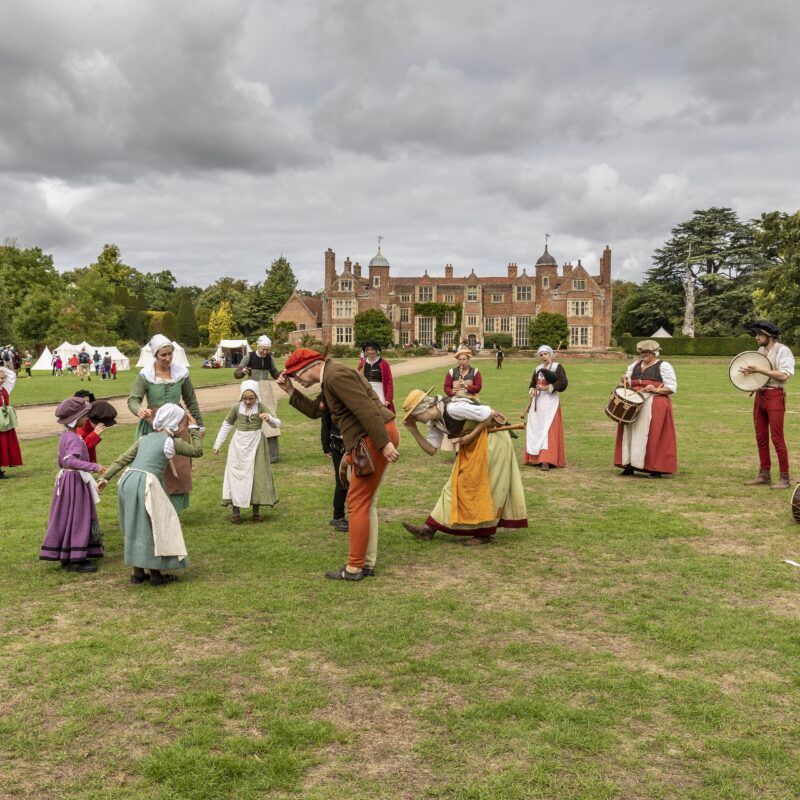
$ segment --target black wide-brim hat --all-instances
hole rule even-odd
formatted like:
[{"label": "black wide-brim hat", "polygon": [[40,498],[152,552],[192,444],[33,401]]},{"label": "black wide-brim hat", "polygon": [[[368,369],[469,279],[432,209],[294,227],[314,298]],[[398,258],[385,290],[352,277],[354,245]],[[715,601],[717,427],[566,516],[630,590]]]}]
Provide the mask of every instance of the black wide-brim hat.
[{"label": "black wide-brim hat", "polygon": [[373,339],[369,339],[361,342],[361,347],[362,351],[365,351],[367,347],[374,347],[379,354],[381,351],[381,345],[377,340]]},{"label": "black wide-brim hat", "polygon": [[762,332],[773,338],[778,338],[780,335],[780,329],[773,323],[767,320],[758,320],[750,326],[751,331],[755,334]]}]

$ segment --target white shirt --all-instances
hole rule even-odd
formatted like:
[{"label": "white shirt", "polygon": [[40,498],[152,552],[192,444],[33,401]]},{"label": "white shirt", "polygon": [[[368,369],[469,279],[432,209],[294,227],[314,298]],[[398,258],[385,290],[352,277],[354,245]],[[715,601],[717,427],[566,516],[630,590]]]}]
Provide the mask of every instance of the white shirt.
[{"label": "white shirt", "polygon": [[[448,415],[453,418],[461,420],[473,420],[479,422],[487,420],[493,414],[490,406],[474,403],[467,399],[454,399],[447,405]],[[440,448],[446,432],[442,422],[438,420],[427,423],[427,441],[436,448]],[[440,403],[440,410],[444,405]]]},{"label": "white shirt", "polygon": [[4,378],[0,387],[5,389],[10,396],[17,379],[17,376],[14,370],[3,367],[0,367],[0,374],[2,374]]},{"label": "white shirt", "polygon": [[[787,379],[793,375],[795,371],[795,359],[789,347],[776,341],[769,353],[765,347],[759,347],[759,352],[767,356],[774,370],[783,372],[787,374]],[[770,387],[783,387],[787,381],[774,378],[770,378],[766,385]]]},{"label": "white shirt", "polygon": [[[677,382],[676,375],[673,368],[668,362],[661,360],[660,363],[660,372],[663,385],[671,390],[673,394],[677,392]],[[632,364],[627,368],[626,375],[630,380],[635,365],[638,361]],[[658,363],[658,360],[652,363]]]}]

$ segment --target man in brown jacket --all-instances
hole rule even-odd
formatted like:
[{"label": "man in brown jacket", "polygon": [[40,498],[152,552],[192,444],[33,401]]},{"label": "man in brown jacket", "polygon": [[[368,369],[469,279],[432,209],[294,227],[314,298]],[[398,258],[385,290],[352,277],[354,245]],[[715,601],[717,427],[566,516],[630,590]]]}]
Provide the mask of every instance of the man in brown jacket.
[{"label": "man in brown jacket", "polygon": [[[358,372],[336,362],[309,348],[299,348],[287,358],[283,373],[277,382],[289,395],[291,405],[310,418],[320,418],[326,406],[342,435],[347,454],[363,439],[375,464],[372,474],[360,476],[352,475],[346,501],[349,519],[350,546],[347,565],[343,568],[327,572],[328,579],[357,581],[374,574],[378,537],[377,500],[381,482],[388,463],[398,460],[399,433],[394,420],[395,414],[382,404],[372,388]],[[321,394],[313,401],[294,388],[293,379],[306,388],[320,383]]]}]

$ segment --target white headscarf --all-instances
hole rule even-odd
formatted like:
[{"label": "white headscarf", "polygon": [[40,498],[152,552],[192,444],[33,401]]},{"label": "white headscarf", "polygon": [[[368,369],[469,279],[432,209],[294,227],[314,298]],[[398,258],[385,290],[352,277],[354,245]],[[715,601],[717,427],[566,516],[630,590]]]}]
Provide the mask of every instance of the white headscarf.
[{"label": "white headscarf", "polygon": [[272,343],[269,337],[265,335],[260,335],[257,340],[257,347],[264,347],[271,348]]},{"label": "white headscarf", "polygon": [[149,346],[154,357],[162,347],[167,346],[174,347],[172,341],[167,337],[162,334],[157,334],[150,339]]},{"label": "white headscarf", "polygon": [[[240,398],[239,413],[250,419],[253,414],[258,414],[258,404],[261,400],[259,386],[258,382],[254,380],[245,380],[240,385]],[[252,391],[256,396],[256,403],[252,406],[248,408],[241,396],[248,390]]]},{"label": "white headscarf", "polygon": [[540,345],[537,349],[537,354],[544,352],[548,353],[552,357],[554,354],[554,349],[548,345],[544,344],[545,345]]},{"label": "white headscarf", "polygon": [[182,407],[173,403],[166,403],[157,410],[153,423],[153,428],[155,431],[164,430],[174,433],[177,429],[186,413]]},{"label": "white headscarf", "polygon": [[259,383],[254,380],[244,380],[240,385],[240,400],[245,391],[251,391],[255,394],[258,401],[260,402],[261,399],[260,394]]}]

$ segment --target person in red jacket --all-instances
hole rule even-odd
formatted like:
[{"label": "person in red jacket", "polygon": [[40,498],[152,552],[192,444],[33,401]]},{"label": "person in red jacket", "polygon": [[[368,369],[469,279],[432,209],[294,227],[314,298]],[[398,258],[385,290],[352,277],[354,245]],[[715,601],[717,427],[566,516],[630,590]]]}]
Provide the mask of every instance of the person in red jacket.
[{"label": "person in red jacket", "polygon": [[101,435],[107,428],[116,424],[117,411],[112,404],[105,400],[96,400],[94,394],[86,390],[80,390],[73,396],[87,399],[91,405],[90,411],[83,425],[76,426],[75,431],[86,444],[90,460],[96,463],[96,447],[102,441]]}]

